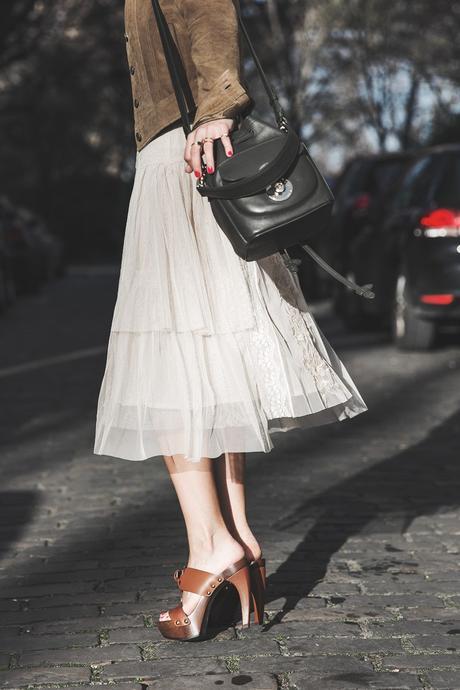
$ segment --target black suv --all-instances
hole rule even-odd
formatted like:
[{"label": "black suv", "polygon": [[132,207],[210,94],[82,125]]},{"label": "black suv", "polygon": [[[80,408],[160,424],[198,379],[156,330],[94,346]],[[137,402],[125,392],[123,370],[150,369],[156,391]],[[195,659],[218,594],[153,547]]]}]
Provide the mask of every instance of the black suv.
[{"label": "black suv", "polygon": [[391,328],[396,344],[403,349],[428,349],[433,345],[438,327],[445,324],[460,324],[460,145],[447,145],[419,151],[396,182],[382,198],[376,213],[349,248],[347,271],[360,283],[373,283],[376,298],[371,301],[353,296],[355,322],[371,319]]},{"label": "black suv", "polygon": [[[409,153],[379,154],[355,157],[347,165],[338,180],[335,191],[335,201],[331,225],[328,237],[330,248],[326,256],[338,270],[354,279],[354,254],[356,250],[356,244],[361,242],[361,234],[367,231],[379,216],[379,208],[381,200],[389,188],[399,176],[411,158]],[[358,324],[359,316],[355,314],[355,302],[351,293],[341,288],[337,283],[330,282],[333,292],[336,311],[351,326]]]},{"label": "black suv", "polygon": [[334,238],[336,258],[343,268],[347,262],[348,251],[354,238],[367,223],[380,199],[392,183],[399,175],[409,159],[411,154],[403,152],[356,157],[350,161],[338,179],[335,191],[335,199],[332,222],[332,233]]}]

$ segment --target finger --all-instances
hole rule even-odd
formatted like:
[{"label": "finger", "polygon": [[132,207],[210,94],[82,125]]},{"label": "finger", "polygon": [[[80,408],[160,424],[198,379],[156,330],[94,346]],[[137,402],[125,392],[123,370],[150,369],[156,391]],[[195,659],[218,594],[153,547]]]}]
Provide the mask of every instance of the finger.
[{"label": "finger", "polygon": [[186,143],[184,151],[184,160],[186,164],[185,170],[188,172],[192,172],[191,159],[191,146],[194,139],[194,134],[190,133],[186,139]]},{"label": "finger", "polygon": [[207,172],[211,174],[214,172],[214,147],[212,141],[206,141],[203,148],[206,159]]},{"label": "finger", "polygon": [[[196,177],[201,177],[201,163],[202,163],[201,159],[202,147],[196,144],[191,147],[191,165],[193,170]],[[199,140],[201,139],[196,138]]]},{"label": "finger", "polygon": [[229,156],[229,157],[233,155],[233,148],[231,140],[229,134],[225,134],[221,136],[221,141],[227,156]]}]

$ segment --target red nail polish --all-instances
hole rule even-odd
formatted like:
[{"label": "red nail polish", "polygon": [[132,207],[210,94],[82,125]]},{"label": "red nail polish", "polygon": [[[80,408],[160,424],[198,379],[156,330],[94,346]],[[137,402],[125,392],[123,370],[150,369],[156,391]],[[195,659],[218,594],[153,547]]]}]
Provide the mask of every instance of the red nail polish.
[{"label": "red nail polish", "polygon": [[214,172],[214,168],[210,166],[207,167],[207,172],[211,174],[212,173]]},{"label": "red nail polish", "polygon": [[194,171],[195,177],[199,178],[201,175],[202,174],[198,171],[196,170]]},{"label": "red nail polish", "polygon": [[227,150],[227,156],[232,156],[233,154],[233,152],[229,150],[228,152]]}]

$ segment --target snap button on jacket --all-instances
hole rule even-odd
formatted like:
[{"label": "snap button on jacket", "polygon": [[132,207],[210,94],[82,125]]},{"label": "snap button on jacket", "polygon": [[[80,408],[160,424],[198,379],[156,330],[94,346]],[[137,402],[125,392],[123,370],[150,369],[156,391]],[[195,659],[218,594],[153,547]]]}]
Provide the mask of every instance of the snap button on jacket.
[{"label": "snap button on jacket", "polygon": [[[161,0],[161,7],[182,59],[197,109],[192,124],[193,129],[207,121],[219,118],[234,117],[253,103],[241,79],[240,39],[236,10],[233,0]],[[132,89],[136,147],[139,151],[160,131],[178,119],[180,115],[152,8],[151,0],[125,0],[125,39]]]}]

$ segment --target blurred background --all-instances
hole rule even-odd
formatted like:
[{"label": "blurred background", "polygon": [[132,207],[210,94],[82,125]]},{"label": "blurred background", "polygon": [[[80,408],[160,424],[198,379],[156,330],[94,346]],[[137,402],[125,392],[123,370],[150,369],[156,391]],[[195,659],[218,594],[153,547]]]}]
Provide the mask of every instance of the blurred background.
[{"label": "blurred background", "polygon": [[[333,222],[312,244],[337,268],[360,283],[373,283],[378,297],[370,303],[341,288],[298,252],[300,282],[309,300],[331,299],[337,313],[349,330],[373,327],[388,329],[401,347],[431,348],[440,327],[456,325],[459,319],[460,201],[460,79],[460,1],[398,0],[390,4],[380,0],[246,0],[241,4],[247,25],[264,65],[283,102],[289,116],[323,170],[337,197]],[[49,281],[63,277],[70,265],[118,265],[134,169],[131,92],[123,35],[123,0],[3,0],[0,9],[0,311],[10,310],[22,295],[38,293]],[[251,62],[245,59],[246,81],[260,103],[261,114],[269,116]]]}]

